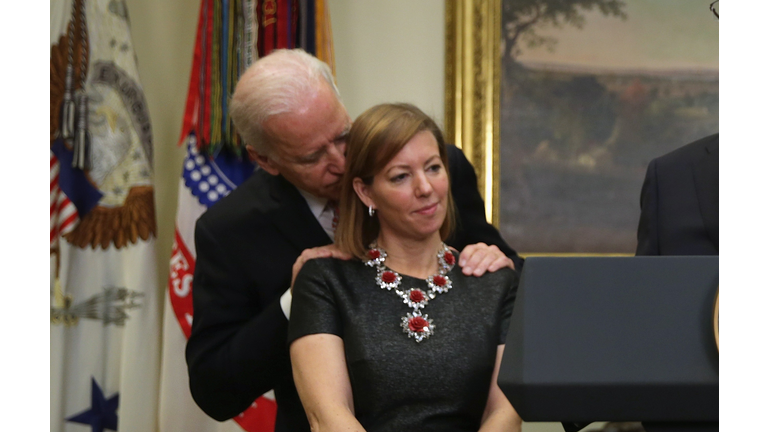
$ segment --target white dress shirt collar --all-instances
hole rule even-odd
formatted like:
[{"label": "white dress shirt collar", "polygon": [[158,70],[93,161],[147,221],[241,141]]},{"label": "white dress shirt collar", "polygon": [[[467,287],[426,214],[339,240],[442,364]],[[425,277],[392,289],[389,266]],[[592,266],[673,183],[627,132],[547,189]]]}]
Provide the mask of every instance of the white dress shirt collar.
[{"label": "white dress shirt collar", "polygon": [[328,198],[319,198],[301,189],[297,188],[306,201],[312,213],[318,221],[323,229],[332,241],[334,237],[333,218],[333,210],[327,206],[328,202]]}]

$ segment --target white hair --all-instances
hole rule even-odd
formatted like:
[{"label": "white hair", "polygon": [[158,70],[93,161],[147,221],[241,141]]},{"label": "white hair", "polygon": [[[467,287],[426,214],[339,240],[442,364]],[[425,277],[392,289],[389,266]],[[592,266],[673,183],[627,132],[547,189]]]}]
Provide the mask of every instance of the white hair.
[{"label": "white hair", "polygon": [[236,129],[247,146],[251,146],[259,154],[269,154],[271,144],[264,130],[264,122],[272,116],[296,111],[301,108],[302,101],[317,92],[323,82],[332,89],[336,97],[340,98],[330,67],[325,63],[300,49],[279,49],[258,60],[245,71],[238,81],[229,106],[229,113]]}]

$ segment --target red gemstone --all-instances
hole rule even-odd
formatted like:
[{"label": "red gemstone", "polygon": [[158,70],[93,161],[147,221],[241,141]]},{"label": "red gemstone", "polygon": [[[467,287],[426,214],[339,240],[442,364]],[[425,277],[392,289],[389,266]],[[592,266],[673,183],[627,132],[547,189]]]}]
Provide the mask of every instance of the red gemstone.
[{"label": "red gemstone", "polygon": [[379,251],[375,249],[370,249],[372,250],[369,250],[367,255],[370,260],[375,260],[379,258],[380,257],[380,253]]},{"label": "red gemstone", "polygon": [[445,285],[446,284],[446,280],[445,277],[438,275],[437,275],[433,277],[433,283],[437,286],[441,287]]},{"label": "red gemstone", "polygon": [[449,265],[450,266],[454,265],[455,261],[455,257],[450,252],[446,252],[443,256],[445,263]]},{"label": "red gemstone", "polygon": [[412,318],[408,321],[409,329],[414,332],[423,332],[426,327],[430,327],[428,321],[422,317],[417,316]]},{"label": "red gemstone", "polygon": [[385,283],[390,284],[396,281],[396,277],[395,273],[389,271],[385,271],[381,276],[381,280]]},{"label": "red gemstone", "polygon": [[418,303],[423,301],[425,297],[424,298],[424,293],[420,290],[412,290],[410,293],[410,300],[413,302]]}]

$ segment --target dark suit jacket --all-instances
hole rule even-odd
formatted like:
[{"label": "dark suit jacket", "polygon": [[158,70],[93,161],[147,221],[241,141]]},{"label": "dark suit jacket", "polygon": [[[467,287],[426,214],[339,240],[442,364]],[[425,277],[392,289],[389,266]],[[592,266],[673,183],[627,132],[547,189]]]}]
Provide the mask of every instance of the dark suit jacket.
[{"label": "dark suit jacket", "polygon": [[654,160],[649,164],[641,195],[641,215],[637,234],[638,240],[636,255],[719,255],[719,134],[715,134],[689,144]]},{"label": "dark suit jacket", "polygon": [[[309,431],[309,426],[293,382],[287,343],[287,321],[279,305],[279,297],[289,288],[293,263],[304,249],[330,244],[331,240],[320,226],[297,189],[280,176],[276,177],[259,170],[228,196],[212,207],[197,221],[195,235],[197,258],[193,286],[194,320],[186,351],[192,397],[209,416],[221,421],[231,418],[243,411],[260,395],[274,388],[278,406],[276,431]],[[474,170],[458,148],[448,145],[452,190],[458,211],[459,229],[448,243],[461,251],[466,245],[481,242],[495,245],[515,260],[518,270],[523,262],[503,240],[498,231],[486,222],[483,203],[479,194]]]},{"label": "dark suit jacket", "polygon": [[[714,134],[684,146],[652,161],[649,165],[641,196],[641,215],[638,230],[638,243],[636,255],[719,255],[719,134]],[[693,431],[718,431],[718,423],[683,424],[643,422],[643,426],[648,432]]]}]

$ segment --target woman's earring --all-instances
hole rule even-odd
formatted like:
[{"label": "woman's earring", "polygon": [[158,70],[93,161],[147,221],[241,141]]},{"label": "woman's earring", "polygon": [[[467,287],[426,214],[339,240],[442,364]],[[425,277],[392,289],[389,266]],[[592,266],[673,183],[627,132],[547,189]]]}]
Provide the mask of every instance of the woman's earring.
[{"label": "woman's earring", "polygon": [[375,212],[375,211],[372,206],[373,205],[369,205],[368,208],[368,213],[370,217],[373,217]]}]

